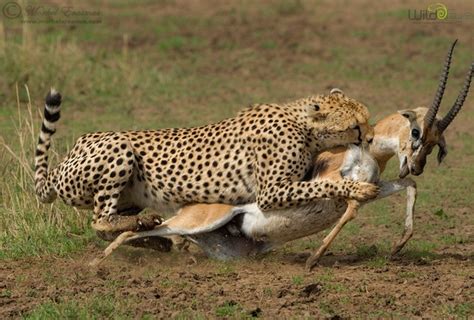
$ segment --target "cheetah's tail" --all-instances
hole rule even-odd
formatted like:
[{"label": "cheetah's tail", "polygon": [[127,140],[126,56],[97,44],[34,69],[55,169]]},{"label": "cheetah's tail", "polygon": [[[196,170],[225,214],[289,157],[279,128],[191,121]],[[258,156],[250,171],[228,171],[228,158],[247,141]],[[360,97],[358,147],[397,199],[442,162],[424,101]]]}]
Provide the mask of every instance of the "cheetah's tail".
[{"label": "cheetah's tail", "polygon": [[59,92],[53,89],[51,89],[48,93],[45,99],[44,117],[42,123],[41,129],[38,142],[35,153],[35,190],[38,197],[41,202],[50,203],[56,198],[56,193],[53,186],[51,177],[48,176],[48,151],[50,147],[51,136],[56,132],[56,123],[60,117],[60,107],[62,98]]}]

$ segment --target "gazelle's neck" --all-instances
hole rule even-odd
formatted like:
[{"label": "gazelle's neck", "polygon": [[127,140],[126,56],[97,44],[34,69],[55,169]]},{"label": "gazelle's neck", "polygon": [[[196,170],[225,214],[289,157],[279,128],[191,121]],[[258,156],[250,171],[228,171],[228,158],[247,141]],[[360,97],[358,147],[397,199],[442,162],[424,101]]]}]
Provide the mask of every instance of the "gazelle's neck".
[{"label": "gazelle's neck", "polygon": [[370,146],[370,152],[377,162],[380,168],[381,173],[384,171],[387,163],[394,155],[398,154],[400,145],[400,137],[401,131],[406,130],[407,123],[402,116],[397,113],[389,116],[379,121],[374,127],[374,139]]}]

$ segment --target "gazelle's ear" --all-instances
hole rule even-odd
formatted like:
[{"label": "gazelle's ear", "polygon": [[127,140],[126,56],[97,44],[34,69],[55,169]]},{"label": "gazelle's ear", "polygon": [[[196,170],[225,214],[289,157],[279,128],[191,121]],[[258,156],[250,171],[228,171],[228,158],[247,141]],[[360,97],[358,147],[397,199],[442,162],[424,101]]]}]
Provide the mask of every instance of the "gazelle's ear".
[{"label": "gazelle's ear", "polygon": [[416,120],[416,113],[414,111],[410,110],[401,110],[397,112],[403,116],[403,117],[407,118],[410,122]]},{"label": "gazelle's ear", "polygon": [[438,146],[439,148],[437,156],[438,164],[441,164],[444,159],[448,153],[447,148],[446,142],[444,136],[441,136],[438,142]]}]

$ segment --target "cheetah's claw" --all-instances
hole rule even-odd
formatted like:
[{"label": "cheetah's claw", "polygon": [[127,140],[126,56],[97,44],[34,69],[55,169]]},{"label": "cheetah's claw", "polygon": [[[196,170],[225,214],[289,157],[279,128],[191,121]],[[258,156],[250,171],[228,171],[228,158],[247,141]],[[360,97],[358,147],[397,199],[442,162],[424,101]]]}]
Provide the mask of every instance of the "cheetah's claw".
[{"label": "cheetah's claw", "polygon": [[350,190],[348,198],[362,202],[375,198],[378,194],[380,190],[380,188],[376,185],[371,183],[361,182],[357,182],[354,184],[354,188]]}]

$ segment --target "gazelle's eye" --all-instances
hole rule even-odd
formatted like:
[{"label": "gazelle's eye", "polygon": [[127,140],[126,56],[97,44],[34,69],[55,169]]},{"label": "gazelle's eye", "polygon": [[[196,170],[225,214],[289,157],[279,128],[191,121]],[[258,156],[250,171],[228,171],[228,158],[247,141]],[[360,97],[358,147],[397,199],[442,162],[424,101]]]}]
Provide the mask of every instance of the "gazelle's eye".
[{"label": "gazelle's eye", "polygon": [[417,141],[420,137],[420,132],[419,130],[414,128],[413,130],[412,128],[411,134],[412,138],[416,139]]}]

